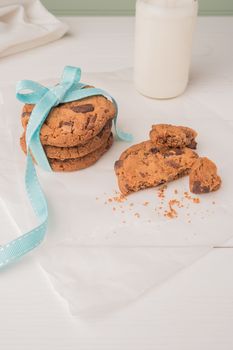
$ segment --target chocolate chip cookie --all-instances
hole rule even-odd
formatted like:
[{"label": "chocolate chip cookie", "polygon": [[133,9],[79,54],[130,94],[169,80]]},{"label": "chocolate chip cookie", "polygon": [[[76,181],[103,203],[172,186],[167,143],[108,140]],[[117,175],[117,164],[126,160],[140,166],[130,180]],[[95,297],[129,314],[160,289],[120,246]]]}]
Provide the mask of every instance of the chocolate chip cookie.
[{"label": "chocolate chip cookie", "polygon": [[190,128],[182,126],[176,126],[168,124],[158,124],[152,126],[152,130],[150,132],[150,138],[151,140],[157,148],[169,147],[172,148],[180,148],[187,147],[192,149],[196,149],[197,144],[195,140],[197,133],[196,131]]},{"label": "chocolate chip cookie", "polygon": [[[91,139],[85,143],[81,145],[70,147],[60,147],[45,145],[43,147],[46,154],[48,158],[63,160],[68,159],[73,159],[83,157],[88,154],[91,153],[107,142],[111,132],[112,121],[110,120],[99,133]],[[26,154],[26,148],[25,131],[20,139],[20,144],[22,149]]]},{"label": "chocolate chip cookie", "polygon": [[171,181],[188,174],[190,172],[191,168],[198,156],[194,151],[189,148],[178,148],[158,149],[152,141],[146,141],[139,144],[134,145],[123,152],[119,159],[115,164],[115,172],[118,178],[119,188],[124,195],[143,189],[156,186]]},{"label": "chocolate chip cookie", "polygon": [[206,157],[201,158],[200,156],[200,158],[196,160],[192,167],[189,177],[190,191],[196,194],[208,193],[209,192],[215,191],[219,189],[221,185],[221,180],[220,176],[218,176],[217,172],[217,168],[215,164],[211,160]]},{"label": "chocolate chip cookie", "polygon": [[[116,112],[114,104],[109,100],[103,96],[94,96],[79,100],[61,104],[51,109],[51,110],[41,129],[40,136],[41,142],[43,145],[47,145],[59,147],[73,147],[87,142],[98,134],[99,134],[108,121],[113,119]],[[25,131],[32,111],[35,105],[25,104],[23,109],[21,119]]]},{"label": "chocolate chip cookie", "polygon": [[70,159],[62,160],[48,158],[48,160],[53,171],[60,172],[69,172],[84,169],[92,165],[98,161],[103,155],[103,154],[107,152],[112,145],[113,143],[113,137],[112,133],[111,133],[107,141],[99,148],[93,152],[88,154],[83,157],[74,159]]}]

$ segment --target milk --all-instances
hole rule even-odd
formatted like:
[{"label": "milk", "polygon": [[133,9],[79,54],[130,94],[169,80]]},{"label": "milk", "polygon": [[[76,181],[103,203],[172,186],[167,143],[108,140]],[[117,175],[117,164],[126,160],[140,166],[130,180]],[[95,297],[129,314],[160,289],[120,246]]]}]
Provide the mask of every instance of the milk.
[{"label": "milk", "polygon": [[172,98],[182,94],[186,88],[188,82],[192,45],[192,40],[198,9],[198,4],[197,0],[137,0],[136,7],[135,49],[135,62],[134,77],[136,89],[141,93],[149,97],[161,99]]}]

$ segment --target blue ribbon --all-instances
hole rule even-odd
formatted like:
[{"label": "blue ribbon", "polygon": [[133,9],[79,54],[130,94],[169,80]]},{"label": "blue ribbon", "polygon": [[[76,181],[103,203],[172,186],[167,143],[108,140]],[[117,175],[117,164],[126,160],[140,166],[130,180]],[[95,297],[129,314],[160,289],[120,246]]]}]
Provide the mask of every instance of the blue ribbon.
[{"label": "blue ribbon", "polygon": [[[87,85],[80,83],[81,72],[80,68],[65,66],[60,83],[54,87],[48,88],[30,80],[23,80],[19,82],[16,87],[16,96],[21,102],[36,105],[33,110],[30,117],[26,132],[27,157],[25,177],[25,184],[28,196],[35,213],[39,221],[39,225],[35,228],[0,248],[0,268],[18,259],[33,249],[41,243],[45,236],[48,224],[48,208],[46,198],[40,186],[31,153],[35,159],[38,165],[48,172],[52,170],[40,141],[40,130],[52,107],[57,106],[58,104],[82,99],[88,97],[99,95],[104,96],[109,99],[115,104],[116,112],[114,119],[115,130],[118,138],[127,141],[132,141],[132,136],[117,129],[117,105],[115,100],[105,91],[97,88],[83,88]],[[31,92],[22,93],[23,90],[28,90]]]}]

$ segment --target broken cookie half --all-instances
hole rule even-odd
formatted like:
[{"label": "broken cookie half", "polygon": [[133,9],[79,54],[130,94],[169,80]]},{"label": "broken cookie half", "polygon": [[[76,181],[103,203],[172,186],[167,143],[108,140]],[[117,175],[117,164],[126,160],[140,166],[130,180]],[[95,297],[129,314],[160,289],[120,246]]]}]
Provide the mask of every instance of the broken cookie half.
[{"label": "broken cookie half", "polygon": [[153,142],[149,140],[132,146],[122,153],[119,160],[115,164],[115,171],[118,178],[118,185],[123,195],[128,195],[129,193],[138,191],[143,189],[157,186],[164,183],[172,181],[185,175],[188,175],[194,163],[198,156],[194,151],[189,148],[180,148],[160,149],[156,148]]},{"label": "broken cookie half", "polygon": [[188,127],[171,125],[169,124],[159,124],[155,125],[152,125],[152,128],[150,132],[150,138],[154,145],[158,148],[182,148],[187,147],[192,149],[196,149],[197,143],[195,139],[197,135],[196,131]]}]

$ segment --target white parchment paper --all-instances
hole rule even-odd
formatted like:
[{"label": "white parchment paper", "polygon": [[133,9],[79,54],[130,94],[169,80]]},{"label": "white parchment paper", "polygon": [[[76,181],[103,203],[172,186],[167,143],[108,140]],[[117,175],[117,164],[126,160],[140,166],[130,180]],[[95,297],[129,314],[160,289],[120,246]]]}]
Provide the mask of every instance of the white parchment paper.
[{"label": "white parchment paper", "polygon": [[[85,74],[82,80],[106,90],[115,97],[119,105],[119,124],[122,129],[133,134],[135,143],[147,139],[151,125],[157,123],[171,123],[189,126],[198,131],[198,153],[215,161],[218,165],[224,186],[217,192],[200,196],[200,203],[195,203],[196,196],[184,194],[188,191],[188,177],[184,178],[169,185],[164,198],[159,198],[158,189],[152,189],[131,195],[123,202],[115,201],[118,189],[113,167],[120,154],[130,144],[116,141],[110,151],[92,167],[78,172],[70,173],[46,173],[38,169],[39,178],[48,200],[50,216],[48,233],[45,242],[33,253],[49,277],[57,292],[66,299],[73,315],[83,317],[100,316],[120,308],[135,300],[208,252],[213,246],[221,244],[232,236],[233,194],[233,145],[232,141],[233,133],[231,126],[187,93],[177,99],[162,101],[145,98],[136,92],[133,85],[130,70],[99,74]],[[9,223],[14,220],[17,228],[15,234],[30,229],[36,222],[25,192],[24,185],[25,158],[19,147],[19,138],[22,131],[20,119],[21,104],[15,99],[14,86],[4,88],[1,109],[2,124],[0,130],[1,141],[0,154],[0,184],[1,202],[7,212]],[[170,199],[177,199],[181,205],[175,208],[178,214],[178,218],[168,219],[164,214]],[[12,234],[1,235],[1,243],[12,238]]]}]

